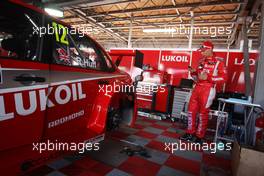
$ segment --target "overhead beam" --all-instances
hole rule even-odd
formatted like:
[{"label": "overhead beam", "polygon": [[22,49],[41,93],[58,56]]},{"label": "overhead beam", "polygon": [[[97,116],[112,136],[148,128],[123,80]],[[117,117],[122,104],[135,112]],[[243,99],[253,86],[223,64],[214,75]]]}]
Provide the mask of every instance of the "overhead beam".
[{"label": "overhead beam", "polygon": [[91,17],[100,17],[108,15],[120,14],[125,13],[132,13],[152,11],[158,11],[175,9],[192,8],[199,6],[200,7],[216,6],[219,5],[219,6],[235,4],[243,4],[244,2],[244,0],[231,1],[227,0],[218,0],[220,1],[216,1],[202,2],[204,3],[199,2],[184,4],[176,4],[176,6],[172,5],[161,6],[157,7],[158,6],[148,7],[138,8],[122,10],[118,10],[106,12],[93,14],[89,14],[89,12],[87,12],[87,15]]},{"label": "overhead beam", "polygon": [[[166,45],[167,43],[180,44],[184,44],[188,49],[188,41],[183,41],[185,40],[180,41],[170,40],[172,41],[168,41],[164,42],[166,41],[155,40],[156,44],[161,45],[159,44],[164,44]],[[132,43],[135,44],[141,44],[143,45],[147,43],[151,43],[153,42],[153,38],[152,40],[148,40],[136,41]],[[227,43],[226,41],[213,41],[215,45],[220,45],[218,44],[225,45],[226,47]],[[115,42],[114,40],[96,40],[99,42],[110,43]],[[197,41],[195,41],[194,40],[193,45],[199,45],[200,47],[200,44],[205,40],[201,40]],[[124,47],[127,47],[125,44]]]},{"label": "overhead beam", "polygon": [[[134,17],[135,22],[137,20],[154,19],[158,19],[173,18],[180,17],[178,16],[185,17],[190,17],[190,15],[188,14],[184,14],[180,15],[177,13],[175,14],[157,15],[139,16]],[[214,16],[231,15],[237,15],[238,13],[236,10],[234,11],[223,11],[205,12],[199,12],[194,15],[194,17],[199,17]],[[125,21],[130,21],[130,18],[128,17],[120,18],[122,17],[114,16],[110,16],[113,18],[103,19],[99,19],[96,21],[104,23],[120,22]],[[67,19],[65,20],[76,18],[76,16],[69,16],[62,19]]]},{"label": "overhead beam", "polygon": [[244,14],[249,1],[250,0],[245,0],[243,4],[241,5],[240,6],[241,9],[239,15],[237,15],[236,20],[236,22],[234,24],[233,33],[232,33],[228,42],[230,46],[233,44],[236,38],[236,36],[238,29],[239,26],[242,22],[241,17],[242,17],[246,14]]},{"label": "overhead beam", "polygon": [[112,29],[106,29],[104,25],[101,24],[96,22],[96,21],[91,18],[88,18],[83,14],[76,10],[69,10],[70,13],[74,15],[76,15],[84,21],[84,22],[89,23],[94,26],[102,30],[108,34],[116,38],[121,41],[126,42],[128,41],[123,37],[117,34],[112,31],[110,30]]},{"label": "overhead beam", "polygon": [[[207,22],[195,23],[195,27],[198,26],[230,26],[235,21],[220,22],[222,21],[218,22]],[[106,29],[118,30],[125,29],[129,29],[130,27],[131,26],[127,25],[124,26],[119,25],[117,26],[106,27]],[[185,26],[185,27],[189,27],[191,25],[187,23],[188,21],[187,22],[179,23],[173,23],[169,25],[166,25],[166,27],[179,27],[181,24]],[[147,27],[153,27],[153,25],[151,22],[148,26],[147,24],[141,25],[133,25],[132,28],[135,29],[139,29]],[[79,22],[75,22],[73,23],[69,23],[74,26],[76,25],[81,26],[83,25],[84,26],[87,24],[85,23]],[[155,25],[164,26],[165,26],[164,23],[154,23]],[[178,26],[175,26],[176,25]]]},{"label": "overhead beam", "polygon": [[258,13],[259,12],[259,8],[261,5],[262,3],[263,5],[263,0],[255,0],[255,1],[251,10],[251,14],[250,12],[251,16],[252,16]]},{"label": "overhead beam", "polygon": [[[187,43],[188,45],[189,41],[188,38],[155,38],[155,40],[164,42],[165,41],[174,41],[178,42],[176,41],[182,42],[182,41]],[[137,41],[143,41],[141,42],[147,41],[151,41],[154,39],[152,38],[147,38],[141,37],[139,38],[134,38],[133,42],[131,43],[133,43]],[[214,39],[211,41],[222,42],[226,42],[228,41],[224,38],[217,38],[219,39]],[[209,39],[205,37],[201,38],[199,38],[193,39],[193,42],[202,41],[204,41],[204,39]],[[110,38],[109,39],[105,38],[99,38],[101,37],[95,39],[97,40],[112,41],[114,40]]]},{"label": "overhead beam", "polygon": [[[161,15],[152,15],[146,16],[134,17],[134,21],[150,19],[158,19],[175,18],[180,16],[183,17],[190,17],[190,15],[188,14],[184,14],[180,15],[176,14],[168,14],[164,15],[165,14]],[[235,11],[215,11],[213,12],[208,12],[196,13],[194,16],[194,18],[199,17],[216,16],[231,15],[236,15],[239,13]],[[98,22],[106,23],[119,22],[126,21],[130,21],[130,18],[128,17],[123,18],[112,16],[114,18],[104,19],[99,19]]]},{"label": "overhead beam", "polygon": [[50,6],[55,7],[53,6],[60,7],[70,7],[67,9],[71,10],[76,9],[78,8],[72,8],[69,6],[73,6],[78,5],[76,6],[85,5],[91,7],[101,6],[106,5],[112,5],[116,4],[132,2],[137,1],[135,0],[65,0],[42,0],[42,1],[46,6]]},{"label": "overhead beam", "polygon": [[[188,38],[184,37],[176,37],[178,38],[174,37],[175,38],[171,37],[166,37],[162,38],[155,38],[156,40],[161,41],[184,41],[188,42],[189,40]],[[212,38],[208,37],[204,37],[206,36],[202,37],[197,38],[199,37],[197,37],[193,38],[193,41],[203,41],[205,39],[211,39],[214,41],[225,41],[225,42],[227,41],[226,38],[222,37],[212,39]],[[145,39],[141,41],[146,41],[150,40],[150,42],[153,38],[153,36],[146,37],[142,36],[137,36],[139,37],[133,37],[134,41],[136,41],[141,38],[143,38]],[[103,38],[99,37],[95,39],[100,40],[112,40],[108,38]]]},{"label": "overhead beam", "polygon": [[[166,42],[157,40],[155,42],[158,44],[165,44],[170,43],[179,44],[183,44],[187,47],[185,48],[188,48],[188,42],[186,41],[170,41]],[[145,41],[145,40],[133,42],[133,44],[140,44],[144,45],[145,42],[145,44],[147,43],[151,43],[153,42],[153,38],[152,40],[149,40]],[[217,45],[221,44],[226,46],[227,44],[227,42],[226,41],[222,41],[218,42],[214,41],[214,44]],[[202,45],[200,44],[204,41],[202,40],[198,41],[193,42],[193,45]],[[107,43],[115,42],[114,40],[110,41],[101,40],[97,40],[98,42],[102,42]],[[127,47],[125,44],[124,47]]]},{"label": "overhead beam", "polygon": [[[185,42],[187,45],[188,47],[188,39],[176,39],[178,40],[173,39],[169,40],[167,39],[155,39],[156,41],[161,42]],[[152,42],[153,40],[153,38],[149,39],[138,39],[133,41],[132,43],[141,42]],[[223,39],[222,40],[218,39],[220,40],[213,40],[214,43],[227,43],[227,41]],[[204,41],[203,37],[202,39],[198,39],[193,41],[193,43],[197,43],[202,44],[200,43]],[[115,40],[111,40],[109,39],[110,40],[102,39],[96,39],[98,41],[100,41],[111,42]],[[125,43],[124,46],[125,44],[127,48],[127,46]]]},{"label": "overhead beam", "polygon": [[[217,21],[213,22],[209,21],[197,21],[195,24],[195,26],[221,26],[230,25],[235,22],[233,21],[226,21],[220,20],[222,21]],[[135,25],[131,27],[134,28],[140,28],[149,27],[153,27],[153,25],[164,26],[165,26],[165,24],[163,23],[148,23],[150,24],[139,25]],[[186,26],[190,26],[190,21],[175,23],[171,23],[170,25],[166,25],[166,28],[167,27],[179,27],[179,25]],[[105,27],[108,29],[128,29],[129,27],[129,25],[118,25],[120,26]],[[178,26],[175,26],[176,25]]]}]

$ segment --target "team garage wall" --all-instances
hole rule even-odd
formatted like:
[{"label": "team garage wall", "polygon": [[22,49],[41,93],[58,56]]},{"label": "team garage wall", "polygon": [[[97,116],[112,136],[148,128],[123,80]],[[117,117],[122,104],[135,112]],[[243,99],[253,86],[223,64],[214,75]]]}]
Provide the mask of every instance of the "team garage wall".
[{"label": "team garage wall", "polygon": [[[144,64],[150,64],[151,66],[160,70],[168,72],[171,76],[171,84],[175,86],[179,85],[181,78],[188,78],[188,64],[195,68],[197,65],[201,56],[200,52],[194,51],[192,52],[192,56],[190,51],[172,50],[149,50],[139,49],[144,55]],[[244,71],[243,62],[244,64],[243,53],[240,51],[230,51],[229,53],[226,51],[216,51],[215,55],[224,59],[224,61],[226,64],[228,72],[228,80],[226,85],[224,89],[227,92],[234,92],[243,93],[245,88],[244,87]],[[120,64],[120,68],[128,72],[130,72],[132,69],[134,61],[132,57],[125,56]],[[257,57],[258,59],[258,54],[255,52],[250,52],[250,64],[251,80],[253,84],[254,73],[256,62]],[[110,51],[118,52],[122,53],[130,51],[132,52],[135,50],[121,49],[111,49]],[[113,60],[116,60],[116,57],[112,57]],[[221,90],[223,88],[217,88]]]}]

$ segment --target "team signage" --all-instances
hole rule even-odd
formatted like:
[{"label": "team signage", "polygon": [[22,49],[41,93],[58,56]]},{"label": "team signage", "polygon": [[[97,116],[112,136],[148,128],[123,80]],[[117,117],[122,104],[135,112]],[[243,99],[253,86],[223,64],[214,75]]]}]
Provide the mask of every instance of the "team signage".
[{"label": "team signage", "polygon": [[162,55],[161,57],[161,61],[166,62],[187,62],[188,64],[189,60],[187,56],[177,55]]}]

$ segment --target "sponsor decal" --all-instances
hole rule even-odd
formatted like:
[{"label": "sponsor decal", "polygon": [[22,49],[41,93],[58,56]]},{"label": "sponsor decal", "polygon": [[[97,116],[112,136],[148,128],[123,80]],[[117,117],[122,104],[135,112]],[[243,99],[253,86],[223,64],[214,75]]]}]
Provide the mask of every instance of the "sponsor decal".
[{"label": "sponsor decal", "polygon": [[94,57],[95,56],[89,56],[89,59],[82,59],[82,58],[78,56],[78,53],[75,48],[70,48],[72,54],[71,55],[67,53],[65,49],[61,48],[57,48],[58,57],[59,61],[63,62],[66,65],[71,65],[80,66],[84,68],[95,68],[97,67],[97,63]]},{"label": "sponsor decal", "polygon": [[71,65],[70,57],[68,53],[62,48],[58,48],[56,49],[57,51],[59,60],[63,62],[68,65]]},{"label": "sponsor decal", "polygon": [[77,56],[74,58],[73,57],[74,62],[73,60],[73,65],[79,65],[84,68],[95,68],[96,70],[97,65],[96,61],[94,61],[90,59],[83,59]]},{"label": "sponsor decal", "polygon": [[[69,45],[69,44],[68,40],[66,36],[67,36],[68,30],[66,27],[61,24],[55,23],[57,22],[52,22],[52,25],[55,30],[56,41],[60,43],[65,45]],[[61,37],[60,35],[61,33]]]},{"label": "sponsor decal", "polygon": [[214,68],[214,65],[205,64],[204,68],[205,67],[210,68]]},{"label": "sponsor decal", "polygon": [[[70,102],[71,101],[75,101],[80,100],[86,98],[86,94],[83,92],[82,85],[81,83],[72,83],[74,84],[64,85],[60,85],[56,87],[49,87],[48,90],[46,89],[33,90],[24,92],[18,92],[13,94],[11,98],[14,100],[10,101],[15,103],[15,107],[12,112],[8,112],[6,107],[10,105],[6,99],[11,97],[6,97],[5,94],[1,95],[0,98],[0,121],[2,121],[15,118],[15,114],[21,116],[27,116],[32,114],[36,112],[37,111],[44,111],[48,107],[50,108],[55,106],[59,104],[60,105],[66,104]],[[25,94],[28,94],[28,99],[24,98]],[[51,95],[55,97],[51,101]],[[51,91],[55,92],[49,95],[48,92],[53,92]],[[25,107],[25,103],[29,105]]]},{"label": "sponsor decal", "polygon": [[64,124],[65,123],[75,119],[84,115],[84,110],[80,110],[82,111],[77,112],[61,118],[59,119],[54,120],[56,121],[52,121],[48,123],[48,128],[52,128],[57,126],[60,125]]}]

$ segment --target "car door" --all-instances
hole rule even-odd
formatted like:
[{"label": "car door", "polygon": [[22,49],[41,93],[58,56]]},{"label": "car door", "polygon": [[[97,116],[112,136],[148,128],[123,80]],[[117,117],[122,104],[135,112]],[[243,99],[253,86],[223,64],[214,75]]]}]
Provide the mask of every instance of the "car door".
[{"label": "car door", "polygon": [[0,32],[0,98],[0,151],[28,144],[32,145],[32,143],[40,140],[43,133],[44,121],[46,110],[46,95],[48,90],[49,78],[49,65],[46,61],[41,59],[40,54],[40,46],[41,41],[38,35],[33,33],[33,28],[41,24],[41,15],[30,10],[5,2],[0,2],[0,25],[1,23]]},{"label": "car door", "polygon": [[74,30],[52,19],[47,19],[47,26],[53,26],[55,33],[49,37],[51,44],[46,46],[52,46],[50,73],[50,85],[49,100],[52,105],[48,105],[47,115],[46,138],[55,138],[59,137],[60,139],[67,138],[71,135],[75,134],[79,135],[83,132],[87,131],[87,126],[88,120],[91,114],[93,103],[98,93],[99,86],[98,85],[98,81],[109,77],[107,62],[106,64],[104,58],[95,47],[88,38],[84,38],[85,42],[82,43],[78,35],[72,34],[70,30]]}]

